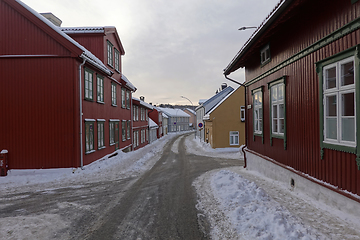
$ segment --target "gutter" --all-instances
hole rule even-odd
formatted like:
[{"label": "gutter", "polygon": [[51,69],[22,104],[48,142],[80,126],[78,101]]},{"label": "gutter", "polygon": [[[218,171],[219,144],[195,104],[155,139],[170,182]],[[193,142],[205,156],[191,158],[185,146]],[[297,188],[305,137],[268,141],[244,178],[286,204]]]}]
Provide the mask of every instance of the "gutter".
[{"label": "gutter", "polygon": [[[245,146],[241,147],[243,148],[241,149],[244,154],[244,168],[248,167],[247,166],[247,163],[246,154],[244,149],[247,148],[247,143],[248,139],[247,134],[247,114],[245,114]],[[245,89],[245,109],[247,109],[247,101],[246,86],[243,84],[237,81],[230,78],[224,73],[224,77],[228,80],[229,80],[239,85]]]},{"label": "gutter", "polygon": [[87,59],[82,53],[79,57],[83,58],[83,62],[79,65],[79,109],[80,128],[80,166],[82,170],[83,168],[83,143],[82,120],[82,114],[83,116],[82,109],[82,72],[81,70]]}]

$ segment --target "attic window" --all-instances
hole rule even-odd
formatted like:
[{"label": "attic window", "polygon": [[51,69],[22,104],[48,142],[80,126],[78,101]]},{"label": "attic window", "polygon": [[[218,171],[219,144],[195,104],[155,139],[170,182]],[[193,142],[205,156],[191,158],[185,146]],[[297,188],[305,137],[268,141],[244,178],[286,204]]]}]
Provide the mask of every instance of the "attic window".
[{"label": "attic window", "polygon": [[270,60],[270,51],[269,44],[267,45],[262,49],[260,54],[261,56],[261,65],[263,65],[269,62],[270,62],[271,58]]}]

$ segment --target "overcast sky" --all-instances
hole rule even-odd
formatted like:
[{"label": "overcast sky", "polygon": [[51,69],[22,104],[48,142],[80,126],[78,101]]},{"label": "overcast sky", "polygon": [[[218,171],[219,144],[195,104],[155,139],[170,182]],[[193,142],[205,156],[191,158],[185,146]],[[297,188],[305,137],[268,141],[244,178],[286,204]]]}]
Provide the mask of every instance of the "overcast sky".
[{"label": "overcast sky", "polygon": [[[207,99],[213,96],[222,83],[238,87],[224,78],[223,70],[237,53],[255,29],[250,29],[243,31],[237,31],[241,26],[259,26],[280,0],[153,0],[53,0],[49,1],[41,0],[23,0],[23,2],[38,12],[51,12],[63,21],[62,27],[107,26],[115,26],[125,50],[125,54],[122,58],[122,67],[123,73],[136,87],[135,97],[144,96],[146,102],[156,104],[164,103],[177,104],[190,104],[189,100],[179,97],[184,96],[192,101],[193,105],[198,105],[199,99]],[[242,69],[230,75],[230,77],[240,82],[244,82],[244,70]]]}]

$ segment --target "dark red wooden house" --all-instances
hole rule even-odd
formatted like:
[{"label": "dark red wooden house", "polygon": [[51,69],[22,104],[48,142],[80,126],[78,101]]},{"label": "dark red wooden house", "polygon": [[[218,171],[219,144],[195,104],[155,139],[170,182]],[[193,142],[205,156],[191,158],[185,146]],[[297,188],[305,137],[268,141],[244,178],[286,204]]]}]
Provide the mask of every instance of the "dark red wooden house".
[{"label": "dark red wooden house", "polygon": [[149,118],[148,114],[153,108],[151,105],[144,102],[144,98],[142,97],[138,99],[134,97],[132,98],[133,104],[133,150],[135,150],[141,148],[145,146],[149,143]]},{"label": "dark red wooden house", "polygon": [[117,150],[131,150],[132,140],[121,141],[122,122],[126,121],[126,128],[131,129],[131,93],[137,89],[126,79],[121,70],[121,56],[125,54],[115,27],[84,28],[62,28],[55,25],[21,2],[13,0],[0,0],[0,70],[1,74],[0,87],[0,110],[2,116],[0,122],[0,149],[8,149],[9,169],[80,167],[90,163],[107,155],[112,154]]},{"label": "dark red wooden house", "polygon": [[154,107],[152,111],[149,112],[149,117],[158,125],[157,134],[156,132],[157,136],[158,139],[164,136],[162,120],[162,112],[159,108],[155,107]]},{"label": "dark red wooden house", "polygon": [[[245,68],[247,142],[247,166],[259,169],[268,175],[284,181],[296,187],[305,179],[326,189],[359,202],[360,188],[360,133],[357,129],[360,125],[360,58],[360,2],[356,0],[335,1],[303,0],[282,0],[254,33],[224,70],[225,77],[240,68]],[[320,189],[315,195],[320,198],[325,198]],[[309,192],[315,190],[303,184],[303,188]]]}]

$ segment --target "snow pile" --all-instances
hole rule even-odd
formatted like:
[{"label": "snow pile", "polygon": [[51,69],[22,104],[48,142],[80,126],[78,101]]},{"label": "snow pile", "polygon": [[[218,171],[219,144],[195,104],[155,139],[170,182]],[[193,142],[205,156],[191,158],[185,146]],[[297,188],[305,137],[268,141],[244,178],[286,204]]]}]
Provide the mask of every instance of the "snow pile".
[{"label": "snow pile", "polygon": [[238,174],[228,170],[222,170],[215,173],[211,178],[211,188],[217,201],[220,203],[220,207],[224,213],[229,219],[241,239],[315,239],[319,238],[318,234],[315,234],[309,226],[304,226],[299,219],[294,216],[277,202],[268,196],[265,191],[254,183],[249,181]]},{"label": "snow pile", "polygon": [[191,136],[187,137],[187,141],[185,141],[186,151],[192,154],[205,156],[222,158],[235,159],[243,159],[243,155],[241,149],[242,145],[240,148],[221,148],[213,149],[210,144],[200,140],[197,136],[196,140],[192,134]]}]

